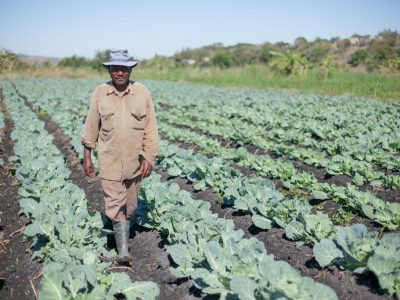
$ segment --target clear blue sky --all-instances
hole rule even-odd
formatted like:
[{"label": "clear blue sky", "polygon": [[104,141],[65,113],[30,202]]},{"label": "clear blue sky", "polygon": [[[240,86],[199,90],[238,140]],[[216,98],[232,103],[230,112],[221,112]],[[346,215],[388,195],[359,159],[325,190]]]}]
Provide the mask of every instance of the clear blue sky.
[{"label": "clear blue sky", "polygon": [[53,0],[1,0],[0,5],[0,47],[19,53],[34,55],[58,57],[70,56],[74,54],[91,58],[97,50],[113,48],[127,48],[134,57],[141,59],[152,58],[155,54],[170,55],[187,47],[194,48],[219,42],[225,45],[233,45],[239,43],[256,43],[284,41],[291,43],[297,37],[302,36],[309,40],[317,38],[350,37],[353,33],[374,35],[386,29],[400,31],[400,0],[309,0],[253,1],[221,0],[183,1],[171,0],[159,1],[151,0],[135,1]]}]

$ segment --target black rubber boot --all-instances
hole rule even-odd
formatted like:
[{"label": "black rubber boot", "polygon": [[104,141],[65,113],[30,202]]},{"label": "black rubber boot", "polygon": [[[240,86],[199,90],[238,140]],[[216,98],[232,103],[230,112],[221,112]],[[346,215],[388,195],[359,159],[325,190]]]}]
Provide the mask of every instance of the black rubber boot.
[{"label": "black rubber boot", "polygon": [[130,229],[130,222],[128,221],[113,222],[113,226],[117,248],[118,255],[116,261],[122,263],[126,263],[130,261],[131,259],[130,254],[128,248],[129,235]]}]

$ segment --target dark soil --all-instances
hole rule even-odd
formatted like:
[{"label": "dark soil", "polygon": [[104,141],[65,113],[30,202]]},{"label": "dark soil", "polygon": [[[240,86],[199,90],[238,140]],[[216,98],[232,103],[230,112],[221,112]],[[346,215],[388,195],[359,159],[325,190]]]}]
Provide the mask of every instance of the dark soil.
[{"label": "dark soil", "polygon": [[33,286],[37,292],[40,282],[40,272],[42,267],[39,262],[31,260],[29,252],[30,248],[30,243],[24,242],[24,238],[21,230],[30,222],[26,217],[17,215],[19,210],[18,181],[15,176],[15,164],[8,162],[8,157],[14,155],[13,148],[14,144],[11,139],[10,135],[13,127],[13,123],[3,100],[1,103],[1,110],[5,115],[5,127],[1,138],[0,155],[4,162],[3,168],[0,168],[0,193],[1,197],[0,206],[1,215],[0,232],[0,299],[35,299]]}]

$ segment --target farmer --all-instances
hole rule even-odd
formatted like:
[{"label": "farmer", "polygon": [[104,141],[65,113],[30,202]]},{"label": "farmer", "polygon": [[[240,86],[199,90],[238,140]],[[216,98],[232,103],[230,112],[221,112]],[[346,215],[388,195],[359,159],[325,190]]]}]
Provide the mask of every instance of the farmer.
[{"label": "farmer", "polygon": [[127,50],[110,50],[110,61],[102,63],[108,70],[112,81],[99,85],[92,94],[89,109],[81,137],[81,141],[84,146],[84,161],[83,165],[86,176],[95,177],[94,168],[90,152],[97,146],[98,151],[99,171],[104,197],[106,215],[112,220],[118,253],[117,262],[126,262],[130,260],[128,246],[130,227],[130,220],[134,214],[137,207],[137,194],[141,180],[150,175],[153,169],[156,157],[159,152],[159,139],[155,112],[151,96],[147,88],[143,85],[137,82],[129,80],[132,69],[139,63],[130,59]]}]

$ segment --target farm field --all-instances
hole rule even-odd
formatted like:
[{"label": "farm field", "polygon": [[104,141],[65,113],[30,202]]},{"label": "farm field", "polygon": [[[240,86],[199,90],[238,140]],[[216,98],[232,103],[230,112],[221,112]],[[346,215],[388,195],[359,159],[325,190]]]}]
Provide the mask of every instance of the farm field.
[{"label": "farm field", "polygon": [[109,224],[103,215],[102,199],[99,180],[86,180],[80,162],[83,152],[79,138],[91,94],[101,82],[92,80],[20,78],[1,81],[1,111],[0,115],[1,145],[0,262],[1,298],[36,299],[106,299],[114,297],[154,299],[291,299],[399,299],[400,292],[400,105],[344,96],[329,96],[208,87],[159,81],[144,82],[152,93],[160,129],[161,151],[154,174],[142,184],[139,207],[129,245],[135,261],[131,268],[112,265],[106,258],[115,254]]}]

